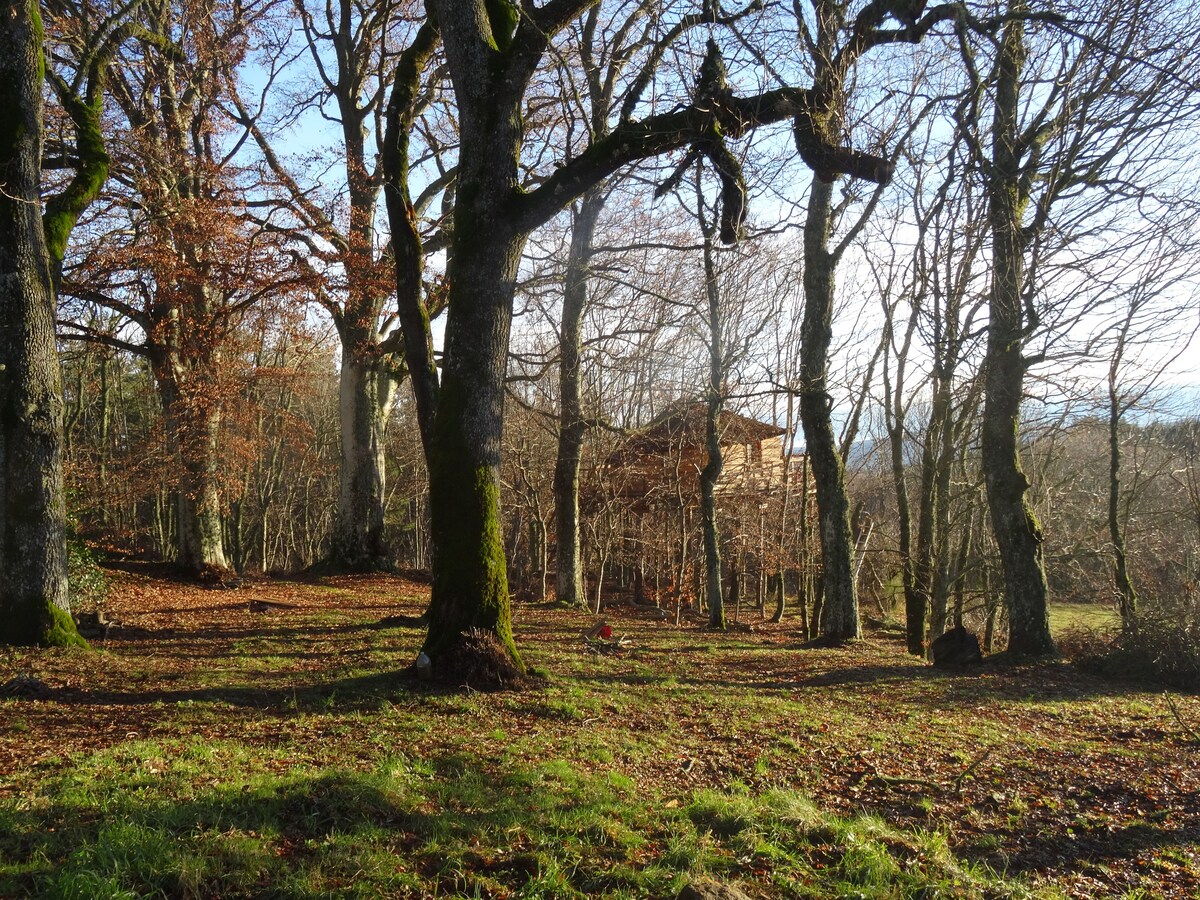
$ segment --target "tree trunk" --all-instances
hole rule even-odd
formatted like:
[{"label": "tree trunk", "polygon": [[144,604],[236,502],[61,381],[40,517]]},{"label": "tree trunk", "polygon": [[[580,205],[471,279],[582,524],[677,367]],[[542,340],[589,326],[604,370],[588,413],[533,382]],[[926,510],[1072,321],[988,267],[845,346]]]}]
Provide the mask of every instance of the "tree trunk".
[{"label": "tree trunk", "polygon": [[186,432],[176,431],[181,458],[181,478],[177,495],[177,562],[186,570],[198,573],[208,568],[229,569],[223,541],[219,492],[217,484],[217,467],[216,454],[220,416],[218,411],[205,411],[191,422]]},{"label": "tree trunk", "polygon": [[[702,527],[705,553],[706,599],[709,611],[709,628],[721,630],[726,628],[721,570],[721,556],[716,504],[716,486],[723,468],[723,457],[720,441],[719,423],[723,405],[724,353],[720,300],[713,255],[713,229],[701,219],[701,227],[704,234],[703,249],[709,342],[709,373],[706,408],[706,463],[700,473]],[[703,201],[698,187],[697,192],[701,212]]]},{"label": "tree trunk", "polygon": [[159,349],[152,354],[151,364],[159,390],[167,436],[176,458],[178,478],[175,490],[176,531],[175,536],[175,562],[186,572],[196,575],[212,569],[222,571],[230,569],[224,546],[217,475],[217,452],[221,414],[208,392],[199,388],[197,372],[187,369],[176,350]]},{"label": "tree trunk", "polygon": [[422,295],[423,253],[417,215],[409,190],[410,161],[409,156],[410,131],[421,107],[420,92],[421,76],[440,40],[436,22],[431,16],[425,21],[407,49],[399,55],[385,116],[385,135],[380,151],[380,167],[384,177],[384,194],[395,267],[398,318],[401,325],[405,360],[414,397],[423,449],[428,467],[439,384],[430,328],[431,312]]},{"label": "tree trunk", "polygon": [[[1049,628],[1041,530],[1027,501],[1028,482],[1022,469],[1019,452],[1020,410],[1026,366],[1022,348],[1027,329],[1036,324],[1025,320],[1023,213],[1028,204],[1028,187],[1024,182],[1019,149],[1019,80],[1025,57],[1023,20],[1018,16],[1006,22],[999,52],[995,108],[992,172],[987,184],[989,224],[993,241],[988,337],[985,361],[985,398],[981,438],[983,463],[990,516],[1004,575],[1004,596],[1009,618],[1009,652],[1016,655],[1049,655],[1055,651]],[[1017,1],[1013,10],[1019,14],[1024,7]]]},{"label": "tree trunk", "polygon": [[[896,497],[898,528],[898,549],[900,557],[902,585],[905,603],[906,642],[908,653],[919,656],[924,656],[927,605],[926,598],[918,592],[914,572],[915,555],[913,549],[911,522],[911,508],[909,500],[904,453],[905,425],[905,410],[902,398],[904,363],[910,342],[906,338],[903,348],[897,356],[896,384],[893,390],[886,359],[883,372],[885,393],[885,422],[889,439],[893,488]],[[887,329],[891,329],[891,315],[889,311]]]},{"label": "tree trunk", "polygon": [[603,589],[607,558],[607,553],[601,552],[597,552],[597,571],[593,612],[596,616],[600,615],[602,609]]},{"label": "tree trunk", "polygon": [[0,17],[0,177],[0,385],[0,642],[13,645],[83,645],[70,616],[66,568],[65,519],[62,467],[62,393],[54,333],[55,306],[50,260],[40,215],[39,183],[42,130],[42,28],[37,4],[31,0],[8,1]]},{"label": "tree trunk", "polygon": [[575,606],[586,606],[583,585],[579,517],[579,474],[585,426],[581,403],[581,329],[588,291],[588,267],[596,225],[606,199],[600,189],[593,189],[584,195],[575,215],[564,282],[564,295],[560,339],[560,415],[558,445],[554,477],[554,491],[556,526],[556,596],[559,602]]},{"label": "tree trunk", "polygon": [[823,596],[819,625],[820,638],[834,642],[858,638],[861,633],[853,574],[853,548],[849,518],[849,505],[844,482],[844,471],[831,420],[831,401],[826,380],[827,360],[832,334],[835,259],[828,249],[833,185],[814,173],[804,234],[804,262],[805,312],[802,326],[800,415],[806,442],[806,454],[811,462],[815,482],[822,553]]},{"label": "tree trunk", "polygon": [[977,510],[973,505],[968,512],[966,525],[962,532],[954,564],[947,580],[947,593],[952,590],[954,599],[953,610],[953,623],[956,628],[963,627],[964,621],[965,591],[965,579],[976,530]]},{"label": "tree trunk", "polygon": [[[111,391],[109,380],[110,359],[108,353],[101,353],[99,371],[100,377],[99,400],[100,404],[98,441],[99,445],[99,456],[98,469],[101,485],[108,485],[108,462],[110,451]],[[105,503],[101,511],[101,523],[107,525],[112,521],[109,504]]]},{"label": "tree trunk", "polygon": [[[949,428],[949,385],[944,379],[936,378],[934,388],[934,394],[923,444],[920,465],[920,491],[917,520],[917,538],[913,558],[913,593],[915,605],[919,607],[922,617],[929,616],[928,631],[930,641],[945,631],[946,611],[944,597],[938,602],[934,595],[934,585],[938,546],[944,538],[944,532],[940,534],[937,527],[946,504],[949,484],[949,463],[940,458],[936,448],[941,445],[939,435]],[[921,649],[913,652],[924,652],[924,637],[922,633]]]},{"label": "tree trunk", "polygon": [[[807,573],[807,553],[809,533],[808,523],[809,503],[808,485],[809,475],[809,460],[806,452],[801,461],[800,484],[800,502],[798,528],[799,548],[795,561],[797,565],[797,598],[800,609],[803,640],[810,640],[810,635],[805,584]],[[786,605],[786,566],[784,520],[781,516],[781,529],[778,592],[776,598],[776,608],[771,620],[776,623],[783,621]],[[788,393],[788,445],[785,451],[785,465],[787,469],[785,476],[785,504],[790,492],[791,455],[796,425],[792,420],[794,396]]]},{"label": "tree trunk", "polygon": [[1020,400],[1024,369],[1019,347],[993,346],[1004,343],[997,333],[1002,329],[993,318],[986,367],[987,389],[982,428],[982,454],[990,515],[1004,575],[1004,595],[1010,622],[1009,651],[1019,655],[1046,655],[1054,652],[1048,621],[1047,585],[1044,573],[1041,530],[1026,499],[1028,483],[1020,464],[1018,438]]},{"label": "tree trunk", "polygon": [[[952,417],[949,375],[938,379],[931,417],[931,425],[936,423],[936,434],[930,434],[931,448],[934,437],[938,439],[936,452],[931,452],[932,464],[929,474],[930,486],[923,489],[922,503],[930,505],[929,518],[927,536],[919,535],[917,550],[923,590],[929,598],[931,640],[946,631],[949,611],[950,585],[949,577],[950,561],[950,495],[957,429]],[[922,509],[923,518],[927,513]]]},{"label": "tree trunk", "polygon": [[996,618],[1000,608],[1000,602],[992,595],[990,568],[986,563],[982,568],[981,579],[981,591],[984,601],[986,612],[986,617],[983,644],[984,653],[990,654],[993,648]]},{"label": "tree trunk", "polygon": [[1120,519],[1121,480],[1120,475],[1122,457],[1120,443],[1121,403],[1115,380],[1116,369],[1115,364],[1110,373],[1109,394],[1109,451],[1108,525],[1113,552],[1113,576],[1119,600],[1119,610],[1123,629],[1127,631],[1134,626],[1137,610],[1138,599],[1128,568],[1125,538]]},{"label": "tree trunk", "polygon": [[341,435],[341,457],[338,508],[332,536],[331,556],[335,564],[348,569],[363,571],[389,568],[390,559],[384,536],[384,514],[386,482],[384,448],[385,434],[396,383],[386,367],[372,361],[373,353],[366,337],[355,339],[343,335],[343,360],[339,381],[339,416]]},{"label": "tree trunk", "polygon": [[[443,371],[433,429],[430,459],[430,498],[433,575],[428,634],[423,648],[438,672],[438,662],[470,628],[493,633],[520,671],[524,669],[512,638],[509,595],[499,505],[499,471],[505,390],[504,382],[516,273],[525,238],[506,225],[502,202],[480,190],[487,182],[478,176],[478,168],[501,165],[501,161],[469,159],[494,144],[490,135],[477,133],[488,126],[463,109],[463,161],[450,272],[451,288],[446,330]],[[453,677],[454,673],[441,672],[438,677]]]}]

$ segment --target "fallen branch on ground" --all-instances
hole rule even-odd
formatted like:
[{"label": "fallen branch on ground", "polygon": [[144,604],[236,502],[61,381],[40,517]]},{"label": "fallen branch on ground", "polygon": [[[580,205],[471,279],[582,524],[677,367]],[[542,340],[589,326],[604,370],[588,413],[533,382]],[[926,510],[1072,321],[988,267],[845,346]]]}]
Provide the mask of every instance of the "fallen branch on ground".
[{"label": "fallen branch on ground", "polygon": [[[919,788],[931,794],[939,796],[960,796],[967,778],[971,775],[990,757],[994,748],[989,747],[976,757],[948,784],[927,779],[886,776],[876,771],[872,765],[867,781],[873,785],[881,785],[887,788]],[[863,773],[866,777],[869,773]]]},{"label": "fallen branch on ground", "polygon": [[299,608],[298,604],[260,599],[254,599],[249,601],[249,610],[256,612],[264,612],[270,609],[294,609]]}]

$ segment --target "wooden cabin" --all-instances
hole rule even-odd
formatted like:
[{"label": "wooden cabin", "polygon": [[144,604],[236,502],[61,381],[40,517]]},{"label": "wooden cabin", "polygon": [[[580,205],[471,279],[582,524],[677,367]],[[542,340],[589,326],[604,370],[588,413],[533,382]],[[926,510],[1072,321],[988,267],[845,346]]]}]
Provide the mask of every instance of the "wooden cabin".
[{"label": "wooden cabin", "polygon": [[[607,485],[620,500],[642,509],[663,503],[690,506],[699,503],[699,475],[707,460],[706,439],[707,408],[704,402],[692,402],[674,408],[643,429],[629,436],[610,457],[605,466]],[[717,484],[717,492],[723,503],[741,497],[762,499],[783,489],[786,467],[796,461],[786,455],[783,438],[786,430],[773,424],[762,422],[725,409],[719,416],[719,429],[724,468]]]}]

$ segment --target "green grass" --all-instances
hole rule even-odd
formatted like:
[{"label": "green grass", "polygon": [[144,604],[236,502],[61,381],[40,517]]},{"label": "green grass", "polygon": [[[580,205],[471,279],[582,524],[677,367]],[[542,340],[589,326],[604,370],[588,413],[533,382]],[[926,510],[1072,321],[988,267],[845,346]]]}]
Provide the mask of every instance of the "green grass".
[{"label": "green grass", "polygon": [[289,757],[230,742],[135,742],[78,759],[69,771],[46,782],[35,797],[0,802],[0,894],[51,897],[421,896],[636,897],[673,895],[690,876],[707,875],[728,881],[755,880],[771,891],[799,897],[981,896],[1026,894],[1018,885],[957,862],[939,832],[902,833],[869,816],[831,817],[794,790],[698,790],[675,802],[642,794],[633,780],[617,774],[581,772],[563,758],[523,764],[464,753],[428,759],[395,755],[360,770],[289,764]]},{"label": "green grass", "polygon": [[1071,628],[1101,629],[1119,625],[1119,620],[1116,610],[1111,604],[1089,603],[1070,603],[1059,602],[1050,604],[1049,612],[1051,631],[1056,634]]},{"label": "green grass", "polygon": [[[686,880],[705,876],[740,885],[751,897],[1041,897],[1073,892],[1072,873],[1099,871],[1069,841],[1058,833],[1071,826],[1090,840],[1120,841],[1164,799],[1189,796],[1191,774],[1180,770],[1181,742],[1166,732],[1159,696],[1108,687],[1061,664],[945,676],[882,639],[833,650],[806,650],[786,627],[726,636],[613,615],[611,621],[633,648],[610,657],[588,654],[578,636],[591,617],[518,606],[517,632],[524,654],[550,678],[530,690],[492,695],[434,690],[398,676],[420,646],[420,629],[371,627],[384,614],[421,611],[386,605],[389,581],[365,581],[331,608],[321,587],[285,585],[292,611],[263,615],[209,592],[170,601],[199,611],[177,623],[163,616],[158,591],[148,594],[143,620],[115,583],[111,603],[123,621],[148,622],[150,637],[110,642],[95,653],[0,651],[0,680],[29,671],[56,689],[48,700],[0,700],[0,837],[0,897],[672,897]],[[1189,842],[1196,817],[1177,804],[1142,837],[1169,872],[1196,873]],[[1114,843],[1096,855],[1133,889],[1142,877],[1161,896],[1160,876]],[[1149,780],[1134,798],[1112,793],[1169,768],[1171,787]],[[916,788],[895,791],[872,782],[872,773],[916,780]],[[1120,745],[1108,738],[1132,723],[1142,730]],[[985,750],[992,754],[961,783],[955,781]],[[1187,716],[1200,714],[1200,704],[1180,698]]]}]

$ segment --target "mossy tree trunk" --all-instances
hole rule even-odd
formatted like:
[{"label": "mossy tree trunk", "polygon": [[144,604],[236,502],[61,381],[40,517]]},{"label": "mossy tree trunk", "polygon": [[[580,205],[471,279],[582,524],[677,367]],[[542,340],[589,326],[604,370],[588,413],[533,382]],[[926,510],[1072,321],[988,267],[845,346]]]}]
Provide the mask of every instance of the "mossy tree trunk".
[{"label": "mossy tree trunk", "polygon": [[[499,469],[504,401],[504,377],[516,274],[524,237],[511,232],[495,203],[481,197],[469,212],[461,202],[456,213],[451,292],[442,375],[430,457],[431,536],[434,544],[433,577],[428,633],[424,648],[437,669],[438,661],[469,628],[492,632],[520,667],[520,660],[512,639],[509,596],[499,504]],[[463,186],[472,186],[466,171],[460,174]],[[462,122],[464,137],[471,134],[470,126]]]},{"label": "mossy tree trunk", "polygon": [[70,615],[66,568],[65,519],[62,467],[62,393],[54,333],[55,303],[49,254],[40,214],[40,173],[42,130],[42,26],[37,3],[30,0],[6,0],[0,11],[0,210],[0,506],[0,642],[23,645],[82,645]]},{"label": "mossy tree trunk", "polygon": [[998,50],[991,169],[987,183],[989,229],[992,237],[992,276],[989,294],[989,329],[984,367],[985,397],[981,434],[982,456],[989,510],[1004,575],[1004,596],[1009,618],[1009,652],[1018,655],[1044,656],[1055,652],[1049,628],[1042,533],[1027,499],[1028,483],[1020,461],[1020,407],[1027,362],[1022,348],[1026,336],[1037,324],[1024,304],[1026,235],[1023,226],[1031,188],[1022,164],[1022,142],[1020,136],[1020,80],[1026,57],[1022,13],[1027,10],[1021,0],[1012,3],[1013,16],[1006,22]]},{"label": "mossy tree trunk", "polygon": [[[418,30],[410,44],[400,53],[384,113],[384,133],[380,156],[384,198],[390,234],[400,331],[386,342],[393,343],[398,338],[413,395],[427,472],[431,471],[434,421],[440,390],[440,381],[434,353],[431,319],[439,310],[431,307],[422,285],[425,251],[419,229],[419,211],[410,191],[410,138],[415,121],[433,93],[421,91],[422,77],[440,43],[440,32],[433,17],[429,17]],[[436,546],[433,542],[430,555],[431,570]]]},{"label": "mossy tree trunk", "polygon": [[384,117],[384,135],[380,158],[385,206],[390,230],[401,341],[410,384],[413,392],[423,449],[428,467],[439,387],[430,322],[433,313],[422,290],[424,251],[418,225],[418,211],[410,192],[410,137],[416,118],[429,101],[420,91],[422,76],[440,42],[440,34],[434,19],[426,20],[398,59]]}]

